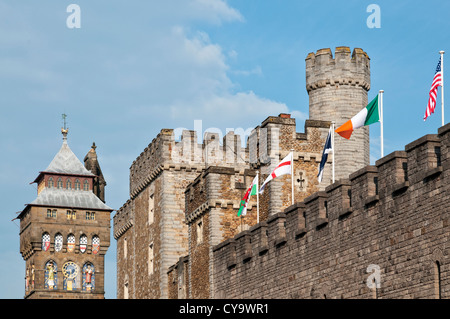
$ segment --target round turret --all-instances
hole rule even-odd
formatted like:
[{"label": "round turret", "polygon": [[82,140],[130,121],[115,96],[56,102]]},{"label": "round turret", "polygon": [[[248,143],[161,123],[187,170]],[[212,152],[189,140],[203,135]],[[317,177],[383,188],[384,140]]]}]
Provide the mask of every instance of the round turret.
[{"label": "round turret", "polygon": [[[370,57],[361,49],[355,48],[352,54],[349,47],[336,47],[334,59],[329,48],[319,50],[315,53],[309,53],[306,59],[306,89],[309,95],[309,118],[313,120],[334,121],[336,128],[350,119],[368,104],[368,92],[370,88]],[[368,126],[354,130],[350,140],[344,139],[337,135],[335,137],[335,157],[336,179],[347,178],[349,174],[360,168],[370,165],[369,128]]]}]

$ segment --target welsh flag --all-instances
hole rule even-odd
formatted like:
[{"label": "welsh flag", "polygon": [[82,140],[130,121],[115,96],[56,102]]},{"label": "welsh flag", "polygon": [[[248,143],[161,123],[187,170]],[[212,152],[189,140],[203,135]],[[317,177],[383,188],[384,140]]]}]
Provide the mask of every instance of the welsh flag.
[{"label": "welsh flag", "polygon": [[267,183],[271,181],[273,179],[280,176],[288,174],[291,174],[292,166],[291,168],[293,158],[293,154],[291,151],[277,166],[269,176],[267,177],[259,191],[260,194],[262,194]]},{"label": "welsh flag", "polygon": [[379,112],[378,101],[378,94],[367,106],[345,123],[334,131],[339,134],[339,135],[349,140],[353,130],[354,130],[360,127],[372,124],[378,122],[380,118]]},{"label": "welsh flag", "polygon": [[242,215],[243,216],[245,216],[247,212],[247,206],[251,196],[257,194],[258,176],[258,174],[254,179],[251,185],[248,189],[240,204],[240,208],[237,214],[238,217]]}]

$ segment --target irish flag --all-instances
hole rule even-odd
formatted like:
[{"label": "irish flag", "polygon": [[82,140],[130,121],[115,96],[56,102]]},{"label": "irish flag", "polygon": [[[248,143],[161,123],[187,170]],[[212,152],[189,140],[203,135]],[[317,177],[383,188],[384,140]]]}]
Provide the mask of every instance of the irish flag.
[{"label": "irish flag", "polygon": [[360,127],[372,124],[378,122],[380,118],[378,102],[378,94],[367,106],[345,123],[334,131],[339,134],[339,135],[349,140],[353,130],[354,130]]},{"label": "irish flag", "polygon": [[242,215],[243,216],[245,216],[247,211],[247,206],[251,196],[253,195],[257,195],[258,175],[254,178],[254,179],[251,185],[248,189],[240,204],[240,208],[237,214],[238,217]]},{"label": "irish flag", "polygon": [[269,176],[267,177],[259,191],[260,194],[262,194],[267,183],[271,181],[273,179],[280,176],[288,174],[291,174],[292,168],[293,153],[291,151],[277,166]]}]

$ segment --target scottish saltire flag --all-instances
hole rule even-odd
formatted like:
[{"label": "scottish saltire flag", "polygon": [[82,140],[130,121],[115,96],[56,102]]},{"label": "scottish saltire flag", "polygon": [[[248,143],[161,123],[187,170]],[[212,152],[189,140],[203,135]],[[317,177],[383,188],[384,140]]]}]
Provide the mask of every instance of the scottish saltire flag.
[{"label": "scottish saltire flag", "polygon": [[441,63],[442,55],[439,60],[433,80],[429,94],[429,98],[426,110],[424,117],[424,122],[427,118],[427,117],[433,113],[435,109],[436,105],[436,100],[438,88],[440,86],[442,86],[442,74]]},{"label": "scottish saltire flag", "polygon": [[322,156],[321,162],[319,167],[318,180],[319,184],[322,181],[324,168],[328,158],[328,154],[332,152],[333,148],[332,143],[332,135],[330,134],[333,134],[332,129],[330,126],[330,130],[325,143],[323,151]]},{"label": "scottish saltire flag", "polygon": [[292,166],[291,168],[293,158],[293,154],[291,151],[277,166],[273,171],[266,179],[261,187],[259,191],[260,194],[262,194],[267,183],[271,181],[273,179],[280,176],[288,174],[291,174]]}]

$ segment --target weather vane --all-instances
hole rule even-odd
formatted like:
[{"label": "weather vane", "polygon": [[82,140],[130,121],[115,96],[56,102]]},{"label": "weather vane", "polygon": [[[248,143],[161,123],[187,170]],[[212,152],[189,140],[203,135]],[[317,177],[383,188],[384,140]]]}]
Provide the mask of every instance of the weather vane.
[{"label": "weather vane", "polygon": [[67,115],[66,114],[62,114],[62,118],[64,123],[64,130],[66,130],[66,121]]}]

